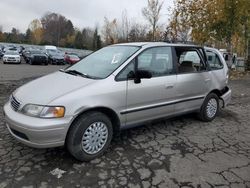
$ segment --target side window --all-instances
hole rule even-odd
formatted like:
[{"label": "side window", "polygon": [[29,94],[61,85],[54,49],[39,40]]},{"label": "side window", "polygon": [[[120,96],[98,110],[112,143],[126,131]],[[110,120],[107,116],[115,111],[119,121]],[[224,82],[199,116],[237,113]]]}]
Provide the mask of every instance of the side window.
[{"label": "side window", "polygon": [[151,72],[153,77],[168,75],[172,73],[173,73],[173,68],[172,55],[171,48],[169,47],[155,47],[146,50],[139,55],[138,58],[138,70],[147,70]]},{"label": "side window", "polygon": [[206,51],[208,62],[211,70],[217,70],[223,68],[223,65],[219,57],[216,53],[210,51]]},{"label": "side window", "polygon": [[178,72],[181,73],[193,73],[202,71],[206,70],[206,67],[203,62],[197,51],[194,49],[178,49],[177,47],[176,51],[178,60]]}]

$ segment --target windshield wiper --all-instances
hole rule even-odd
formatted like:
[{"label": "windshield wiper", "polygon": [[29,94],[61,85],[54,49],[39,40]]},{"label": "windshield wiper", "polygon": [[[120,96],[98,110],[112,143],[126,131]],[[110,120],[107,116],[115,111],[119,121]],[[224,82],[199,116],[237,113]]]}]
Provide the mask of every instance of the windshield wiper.
[{"label": "windshield wiper", "polygon": [[78,76],[81,76],[87,78],[94,79],[98,79],[98,77],[94,77],[80,72],[76,70],[66,70],[60,69],[60,71],[66,73]]}]

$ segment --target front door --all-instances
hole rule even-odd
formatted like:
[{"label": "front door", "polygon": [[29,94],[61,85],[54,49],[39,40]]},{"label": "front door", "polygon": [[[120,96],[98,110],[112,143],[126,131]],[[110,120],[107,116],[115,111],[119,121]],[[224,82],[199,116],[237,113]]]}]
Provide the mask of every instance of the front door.
[{"label": "front door", "polygon": [[172,51],[170,47],[156,47],[147,49],[137,56],[130,64],[135,64],[137,70],[146,70],[151,72],[153,78],[147,79],[141,79],[141,83],[135,83],[134,80],[127,80],[127,105],[126,110],[121,113],[126,115],[126,125],[138,123],[144,121],[158,118],[174,114],[175,88],[176,80],[176,76],[172,58]]}]

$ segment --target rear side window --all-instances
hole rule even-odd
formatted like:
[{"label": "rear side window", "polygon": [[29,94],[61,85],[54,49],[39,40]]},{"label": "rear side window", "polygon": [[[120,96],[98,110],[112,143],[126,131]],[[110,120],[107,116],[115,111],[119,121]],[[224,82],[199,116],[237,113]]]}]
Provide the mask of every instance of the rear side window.
[{"label": "rear side window", "polygon": [[178,72],[179,74],[188,73],[193,73],[200,72],[206,70],[206,67],[203,61],[201,55],[200,57],[199,51],[193,48],[176,48],[177,61],[178,67]]},{"label": "rear side window", "polygon": [[223,65],[219,57],[216,53],[210,51],[206,51],[207,58],[208,62],[209,65],[211,70],[215,70],[222,69],[223,67]]}]

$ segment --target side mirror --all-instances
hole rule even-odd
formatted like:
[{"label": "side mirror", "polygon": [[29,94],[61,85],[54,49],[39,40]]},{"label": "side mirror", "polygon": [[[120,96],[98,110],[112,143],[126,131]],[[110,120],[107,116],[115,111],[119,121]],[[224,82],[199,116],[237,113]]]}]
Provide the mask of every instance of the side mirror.
[{"label": "side mirror", "polygon": [[146,70],[138,70],[135,72],[132,71],[128,74],[127,78],[130,79],[134,79],[134,83],[139,84],[137,83],[141,83],[141,79],[145,78],[146,79],[150,79],[152,76],[151,72]]}]

